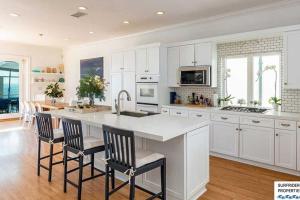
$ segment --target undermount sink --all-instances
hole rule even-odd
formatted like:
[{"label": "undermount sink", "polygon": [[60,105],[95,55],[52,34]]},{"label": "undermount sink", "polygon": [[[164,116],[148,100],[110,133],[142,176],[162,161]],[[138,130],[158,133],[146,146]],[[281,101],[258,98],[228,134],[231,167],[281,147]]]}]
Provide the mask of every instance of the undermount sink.
[{"label": "undermount sink", "polygon": [[[158,114],[160,113],[148,112],[139,112],[125,111],[121,111],[120,114],[121,115],[133,117],[144,117]],[[117,114],[115,111],[113,114]]]}]

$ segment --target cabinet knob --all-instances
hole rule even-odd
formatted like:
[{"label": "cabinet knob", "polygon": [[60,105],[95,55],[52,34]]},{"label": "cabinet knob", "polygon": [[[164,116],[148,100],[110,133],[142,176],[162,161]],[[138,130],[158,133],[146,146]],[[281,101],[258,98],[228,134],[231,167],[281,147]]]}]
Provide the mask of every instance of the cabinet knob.
[{"label": "cabinet knob", "polygon": [[236,131],[239,131],[241,129],[237,128],[236,127]]},{"label": "cabinet knob", "polygon": [[279,136],[279,134],[274,134],[277,136]]},{"label": "cabinet knob", "polygon": [[287,82],[285,82],[284,85],[287,85]]}]

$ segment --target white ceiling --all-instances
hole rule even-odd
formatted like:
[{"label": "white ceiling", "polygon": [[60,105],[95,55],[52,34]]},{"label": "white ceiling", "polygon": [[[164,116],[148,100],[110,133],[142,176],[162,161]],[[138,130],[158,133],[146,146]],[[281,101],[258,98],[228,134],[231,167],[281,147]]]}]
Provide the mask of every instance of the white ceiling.
[{"label": "white ceiling", "polygon": [[[282,0],[0,0],[1,9],[0,16],[0,40],[4,40],[43,45],[62,47],[111,38],[154,29],[166,26],[228,13],[259,6],[275,3]],[[78,19],[69,16],[78,11],[77,6],[84,6],[89,9],[85,11],[88,15]],[[154,13],[161,10],[166,11],[165,15],[159,16]],[[18,13],[21,17],[13,17],[9,15],[11,13]],[[130,21],[130,24],[123,24],[124,19]],[[39,37],[39,33],[44,33],[43,37]],[[91,30],[95,34],[88,34]],[[69,40],[64,39],[69,38]]]}]

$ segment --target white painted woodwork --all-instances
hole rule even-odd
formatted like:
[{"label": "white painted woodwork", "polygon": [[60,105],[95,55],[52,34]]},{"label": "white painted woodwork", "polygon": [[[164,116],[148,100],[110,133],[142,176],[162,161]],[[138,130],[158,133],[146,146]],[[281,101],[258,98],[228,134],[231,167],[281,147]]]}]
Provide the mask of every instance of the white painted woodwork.
[{"label": "white painted woodwork", "polygon": [[300,122],[298,122],[297,125],[297,170],[300,171]]},{"label": "white painted woodwork", "polygon": [[179,47],[171,47],[167,49],[167,64],[168,82],[168,86],[171,87],[179,87],[179,74],[178,69],[180,66],[180,62],[179,55],[180,55],[179,51]]},{"label": "white painted woodwork", "polygon": [[170,116],[175,116],[188,118],[188,111],[183,109],[170,109]]},{"label": "white painted woodwork", "polygon": [[124,68],[123,57],[123,53],[121,52],[117,52],[119,53],[113,53],[111,57],[111,63],[112,61],[111,68],[111,72],[113,73],[117,73],[122,72],[120,71]]},{"label": "white painted woodwork", "polygon": [[188,45],[180,46],[180,66],[194,66],[195,64],[195,53],[194,44],[190,44],[192,45]]},{"label": "white painted woodwork", "polygon": [[133,50],[131,51],[125,51],[123,54],[124,66],[123,64],[124,71],[128,71],[135,72],[135,51]]},{"label": "white painted woodwork", "polygon": [[147,63],[147,49],[145,48],[140,48],[142,49],[138,49],[134,52],[136,52],[136,74],[143,74],[147,73],[148,68]]},{"label": "white painted woodwork", "polygon": [[267,128],[254,126],[242,125],[240,127],[240,136],[239,140],[240,150],[239,152],[240,158],[246,159],[263,163],[274,165],[274,129],[272,128]]},{"label": "white painted woodwork", "polygon": [[210,143],[211,147],[210,149],[211,151],[219,153],[236,157],[238,156],[239,148],[238,149],[239,137],[239,124],[226,123],[222,122],[212,122],[211,125],[211,139]]},{"label": "white painted woodwork", "polygon": [[150,74],[159,74],[159,69],[160,61],[159,56],[160,52],[160,48],[158,47],[148,47],[147,50],[147,73]]},{"label": "white painted woodwork", "polygon": [[122,97],[123,105],[123,109],[125,110],[134,111],[136,110],[135,105],[136,107],[136,100],[135,102],[136,96],[135,78],[135,72],[125,72],[124,70],[122,79],[123,79],[122,89],[124,89],[128,91],[131,97],[131,101],[128,101],[124,93]]},{"label": "white painted woodwork", "polygon": [[212,44],[210,43],[198,43],[200,44],[195,44],[195,64],[196,66],[207,65],[212,65]]},{"label": "white painted woodwork", "polygon": [[115,99],[117,99],[119,91],[123,90],[122,89],[122,73],[115,73],[111,74],[111,95],[112,105],[112,109],[113,113],[115,110],[115,106],[114,108],[115,103]]},{"label": "white painted woodwork", "polygon": [[256,117],[242,116],[240,118],[240,124],[255,126],[264,127],[274,128],[274,119],[260,118]]},{"label": "white painted woodwork", "polygon": [[297,129],[297,125],[296,121],[282,120],[275,120],[275,127],[276,129],[291,130],[295,131]]},{"label": "white painted woodwork", "polygon": [[215,114],[215,113],[211,115],[211,120],[216,121],[222,122],[233,123],[239,123],[239,116],[235,115],[221,114]]},{"label": "white painted woodwork", "polygon": [[285,88],[292,89],[299,89],[300,87],[300,81],[299,77],[300,71],[299,63],[300,47],[300,30],[296,31],[286,32],[285,39],[285,54],[286,62],[284,66],[284,84]]},{"label": "white painted woodwork", "polygon": [[206,112],[196,111],[189,111],[189,118],[194,118],[206,120],[210,120],[210,114]]},{"label": "white painted woodwork", "polygon": [[297,144],[296,135],[296,131],[283,130],[275,129],[275,165],[278,166],[290,169],[296,170],[296,159],[297,161],[296,152],[296,142]]}]

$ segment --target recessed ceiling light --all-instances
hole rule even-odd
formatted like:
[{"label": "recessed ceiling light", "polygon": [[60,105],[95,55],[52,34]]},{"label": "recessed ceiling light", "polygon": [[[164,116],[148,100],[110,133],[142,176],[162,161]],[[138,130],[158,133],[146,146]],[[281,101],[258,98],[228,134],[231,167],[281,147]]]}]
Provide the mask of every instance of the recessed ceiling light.
[{"label": "recessed ceiling light", "polygon": [[39,36],[42,37],[45,35],[43,33],[39,33]]},{"label": "recessed ceiling light", "polygon": [[81,6],[79,6],[78,9],[81,10],[87,10],[87,7]]},{"label": "recessed ceiling light", "polygon": [[131,22],[127,21],[123,21],[124,24],[129,24]]},{"label": "recessed ceiling light", "polygon": [[94,34],[94,32],[92,31],[90,31],[89,34]]},{"label": "recessed ceiling light", "polygon": [[70,39],[68,38],[63,39],[66,41],[67,41]]},{"label": "recessed ceiling light", "polygon": [[10,13],[9,15],[13,17],[19,17],[20,15],[16,13]]},{"label": "recessed ceiling light", "polygon": [[166,13],[163,11],[157,11],[156,14],[159,15],[164,15]]}]

